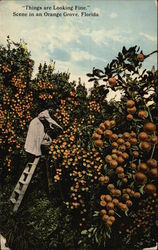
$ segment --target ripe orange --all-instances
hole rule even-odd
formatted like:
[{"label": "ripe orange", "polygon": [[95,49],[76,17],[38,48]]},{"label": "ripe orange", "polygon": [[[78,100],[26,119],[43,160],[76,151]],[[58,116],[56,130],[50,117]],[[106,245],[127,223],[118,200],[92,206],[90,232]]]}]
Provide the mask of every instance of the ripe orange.
[{"label": "ripe orange", "polygon": [[138,117],[140,118],[144,118],[143,119],[148,117],[148,113],[144,110],[140,110],[138,113]]},{"label": "ripe orange", "polygon": [[126,117],[128,121],[132,121],[133,119],[133,115],[132,114],[128,114]]},{"label": "ripe orange", "polygon": [[112,201],[112,197],[109,195],[105,195],[104,199],[108,202],[111,202]]},{"label": "ripe orange", "polygon": [[116,121],[115,120],[111,120],[110,123],[111,128],[115,127],[116,123]]},{"label": "ripe orange", "polygon": [[99,140],[95,140],[94,142],[96,146],[101,148],[102,146],[103,148],[103,141],[98,139]]},{"label": "ripe orange", "polygon": [[116,212],[112,209],[111,208],[108,212],[109,215],[114,215],[115,213]]},{"label": "ripe orange", "polygon": [[143,62],[144,60],[144,54],[140,53],[137,55],[137,57],[138,61]]},{"label": "ripe orange", "polygon": [[114,205],[113,202],[108,202],[107,204],[107,208],[111,210],[112,209],[114,209]]},{"label": "ripe orange", "polygon": [[126,203],[127,207],[131,207],[133,203],[132,202],[131,200],[127,200]]},{"label": "ripe orange", "polygon": [[116,141],[118,139],[118,135],[116,134],[112,134],[111,136],[111,140],[114,141]]},{"label": "ripe orange", "polygon": [[144,124],[144,130],[147,134],[151,134],[156,131],[156,125],[155,124],[151,122],[148,122]]},{"label": "ripe orange", "polygon": [[112,156],[111,155],[107,155],[105,158],[106,162],[108,162],[108,163],[112,160]]},{"label": "ripe orange", "polygon": [[144,141],[139,144],[140,149],[147,152],[151,150],[151,146],[148,142]]},{"label": "ripe orange", "polygon": [[136,113],[136,107],[134,105],[132,108],[128,108],[127,111],[128,113],[133,115],[134,114]]},{"label": "ripe orange", "polygon": [[104,123],[101,123],[99,126],[99,127],[103,132],[105,130],[105,126]]},{"label": "ripe orange", "polygon": [[108,129],[107,128],[104,132],[104,136],[107,138],[111,138],[112,134],[112,131]]},{"label": "ripe orange", "polygon": [[116,86],[117,85],[117,81],[115,77],[110,77],[108,80],[109,84],[112,86]]},{"label": "ripe orange", "polygon": [[118,138],[117,143],[120,145],[124,143],[125,143],[124,139],[120,138]]},{"label": "ripe orange", "polygon": [[101,139],[101,135],[97,134],[99,133],[94,132],[92,136],[92,137],[94,140]]},{"label": "ripe orange", "polygon": [[150,142],[154,144],[157,144],[158,142],[158,137],[155,135],[151,137]]},{"label": "ripe orange", "polygon": [[142,162],[140,164],[139,162],[138,169],[139,171],[145,173],[147,172],[148,168],[147,164]]},{"label": "ripe orange", "polygon": [[156,193],[156,186],[154,184],[150,183],[149,183],[147,184],[146,184],[144,189],[147,194],[152,194]]},{"label": "ripe orange", "polygon": [[120,166],[116,168],[115,172],[118,174],[124,173],[124,171],[123,167]]},{"label": "ripe orange", "polygon": [[104,210],[103,208],[100,212],[101,217],[102,216],[108,213],[107,212],[105,209]]},{"label": "ripe orange", "polygon": [[115,204],[117,206],[119,204],[119,200],[115,198],[116,199],[113,199],[114,206]]},{"label": "ripe orange", "polygon": [[158,176],[158,172],[157,168],[154,168],[150,169],[149,173],[150,177],[155,178]]},{"label": "ripe orange", "polygon": [[135,192],[134,194],[134,198],[140,198],[141,194],[139,192]]},{"label": "ripe orange", "polygon": [[147,133],[145,132],[140,132],[138,136],[138,137],[140,141],[144,141],[148,140],[148,136],[149,137]]},{"label": "ripe orange", "polygon": [[134,176],[134,181],[138,183],[139,184],[145,184],[147,182],[147,178],[145,174],[141,172],[137,172]]},{"label": "ripe orange", "polygon": [[108,184],[107,188],[109,189],[107,190],[111,190],[115,188],[113,184]]},{"label": "ripe orange", "polygon": [[139,156],[139,152],[135,150],[134,149],[133,153],[132,153],[134,158],[137,158]]},{"label": "ripe orange", "polygon": [[103,133],[103,132],[99,127],[95,132],[100,135],[104,134]]},{"label": "ripe orange", "polygon": [[147,160],[147,165],[151,168],[156,168],[157,166],[157,161],[155,159],[151,158]]},{"label": "ripe orange", "polygon": [[130,165],[131,169],[135,170],[136,168],[136,164],[132,162]]},{"label": "ripe orange", "polygon": [[107,119],[104,123],[106,129],[110,129],[111,125],[110,126],[110,121],[108,120]]},{"label": "ripe orange", "polygon": [[117,167],[118,166],[118,162],[115,160],[111,160],[110,162],[110,166],[113,168]]},{"label": "ripe orange", "polygon": [[130,137],[130,133],[129,132],[125,132],[124,131],[123,136],[125,139],[129,139]]},{"label": "ripe orange", "polygon": [[132,108],[135,104],[136,103],[132,100],[128,100],[126,104],[127,108]]}]

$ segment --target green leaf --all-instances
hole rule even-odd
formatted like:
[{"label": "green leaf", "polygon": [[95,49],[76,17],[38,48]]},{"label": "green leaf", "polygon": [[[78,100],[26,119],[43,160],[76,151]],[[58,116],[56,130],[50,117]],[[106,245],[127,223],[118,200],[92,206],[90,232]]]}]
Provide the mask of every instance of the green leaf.
[{"label": "green leaf", "polygon": [[81,235],[86,235],[88,232],[88,230],[83,230],[82,232],[81,230]]}]

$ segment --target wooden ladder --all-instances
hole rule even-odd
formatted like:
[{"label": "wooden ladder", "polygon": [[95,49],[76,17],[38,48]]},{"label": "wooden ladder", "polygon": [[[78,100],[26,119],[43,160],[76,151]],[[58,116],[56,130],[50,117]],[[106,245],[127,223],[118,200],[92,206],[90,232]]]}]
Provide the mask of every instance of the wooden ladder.
[{"label": "wooden ladder", "polygon": [[26,191],[28,187],[33,175],[40,158],[41,157],[36,157],[34,161],[31,163],[27,163],[27,164],[24,170],[15,187],[10,197],[10,200],[13,204],[14,205],[13,210],[15,212],[17,211],[22,201]]}]

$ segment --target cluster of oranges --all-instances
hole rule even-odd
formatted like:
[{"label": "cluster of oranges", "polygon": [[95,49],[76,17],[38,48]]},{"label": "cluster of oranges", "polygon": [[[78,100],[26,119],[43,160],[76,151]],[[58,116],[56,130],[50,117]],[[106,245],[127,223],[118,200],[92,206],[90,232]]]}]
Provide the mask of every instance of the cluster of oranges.
[{"label": "cluster of oranges", "polygon": [[[100,204],[105,209],[101,209],[101,215],[104,222],[105,220],[107,225],[111,226],[115,220],[110,218],[110,216],[114,216],[114,212],[109,211],[113,207],[113,211],[115,206],[123,211],[127,211],[129,207],[133,205],[132,198],[139,198],[141,195],[139,191],[140,186],[145,184],[144,191],[150,195],[156,196],[156,188],[155,184],[151,182],[147,183],[147,175],[154,180],[157,176],[157,162],[154,158],[149,158],[146,163],[141,161],[142,153],[140,153],[144,150],[148,151],[144,146],[144,142],[147,142],[150,146],[150,148],[157,143],[157,137],[155,134],[156,128],[155,124],[151,122],[147,122],[144,124],[143,131],[138,134],[133,131],[127,132],[127,131],[122,134],[118,134],[112,131],[116,124],[114,120],[107,120],[102,122],[97,129],[95,129],[92,136],[94,141],[94,145],[99,148],[104,149],[107,145],[107,141],[112,153],[105,156],[105,169],[99,179],[101,185],[103,185],[107,187],[108,194],[102,194],[100,198],[101,199]],[[121,189],[116,188],[112,182],[113,179],[116,184],[118,179],[120,183]],[[132,103],[131,108],[135,109]],[[130,187],[132,183],[133,188]],[[111,206],[109,208],[109,201]]]},{"label": "cluster of oranges", "polygon": [[54,90],[54,86],[52,82],[39,80],[37,84],[38,89],[47,89]]},{"label": "cluster of oranges", "polygon": [[56,117],[58,121],[62,123],[60,124],[63,124],[65,127],[68,126],[70,119],[70,114],[69,114],[67,109],[66,100],[61,100],[61,104],[59,108],[57,108],[55,114],[54,113],[55,119]]},{"label": "cluster of oranges", "polygon": [[91,112],[96,111],[96,112],[100,112],[101,108],[99,102],[98,104],[95,100],[91,100],[89,103],[88,107]]},{"label": "cluster of oranges", "polygon": [[1,69],[3,73],[10,73],[11,71],[10,65],[8,64],[4,65],[6,64],[1,65],[3,64],[0,64],[0,69]]}]

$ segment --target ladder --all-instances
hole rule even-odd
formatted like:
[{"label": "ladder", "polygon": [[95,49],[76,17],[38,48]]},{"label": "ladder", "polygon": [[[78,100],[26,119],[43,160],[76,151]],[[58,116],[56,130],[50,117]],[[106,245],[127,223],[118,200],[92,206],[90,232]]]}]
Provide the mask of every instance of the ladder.
[{"label": "ladder", "polygon": [[38,157],[36,157],[32,163],[27,163],[27,164],[16,185],[11,195],[9,200],[11,201],[14,206],[13,208],[13,212],[16,212],[18,209],[22,201],[29,184],[31,180],[35,170],[40,158],[40,156]]}]

